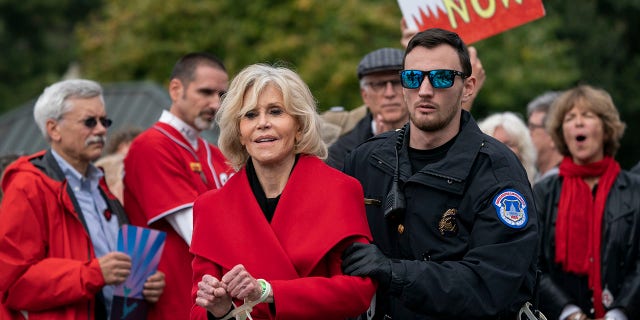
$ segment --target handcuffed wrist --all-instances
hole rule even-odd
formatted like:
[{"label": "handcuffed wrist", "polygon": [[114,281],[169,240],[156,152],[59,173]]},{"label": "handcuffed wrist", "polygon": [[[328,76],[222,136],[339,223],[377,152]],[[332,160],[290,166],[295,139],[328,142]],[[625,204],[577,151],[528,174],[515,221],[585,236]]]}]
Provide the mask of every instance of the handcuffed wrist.
[{"label": "handcuffed wrist", "polygon": [[271,293],[272,291],[271,285],[266,280],[262,279],[257,279],[257,282],[260,284],[261,288],[261,293],[260,297],[256,300],[259,303],[265,302]]}]

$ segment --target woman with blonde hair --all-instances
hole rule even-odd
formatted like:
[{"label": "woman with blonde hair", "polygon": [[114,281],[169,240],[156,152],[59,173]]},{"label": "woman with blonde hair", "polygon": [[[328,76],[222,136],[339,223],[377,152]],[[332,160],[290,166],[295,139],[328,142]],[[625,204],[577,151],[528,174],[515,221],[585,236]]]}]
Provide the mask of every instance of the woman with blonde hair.
[{"label": "woman with blonde hair", "polygon": [[223,188],[202,195],[194,205],[194,229],[191,251],[194,255],[193,297],[195,301],[191,315],[192,319],[226,319],[237,315],[243,318],[250,315],[254,319],[343,319],[357,316],[367,309],[375,291],[372,279],[343,275],[340,267],[342,251],[353,242],[368,242],[371,238],[365,215],[362,189],[358,181],[330,167],[323,162],[328,152],[320,134],[320,123],[313,97],[308,87],[296,73],[287,68],[256,64],[243,69],[233,80],[217,115],[221,131],[218,145],[234,168],[239,170]]}]

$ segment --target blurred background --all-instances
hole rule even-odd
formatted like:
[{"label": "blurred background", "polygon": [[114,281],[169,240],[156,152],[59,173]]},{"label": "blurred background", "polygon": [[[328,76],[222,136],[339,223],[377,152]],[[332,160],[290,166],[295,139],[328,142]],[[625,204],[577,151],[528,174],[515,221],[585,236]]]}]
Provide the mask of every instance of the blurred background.
[{"label": "blurred background", "polygon": [[[174,62],[188,51],[208,51],[222,57],[231,76],[248,64],[259,62],[280,63],[295,69],[309,85],[322,111],[338,105],[350,110],[362,104],[355,68],[363,55],[380,47],[400,47],[400,10],[396,0],[193,0],[108,0],[0,0],[0,117],[36,98],[46,86],[66,76],[88,78],[107,84],[125,82],[150,82],[164,88]],[[487,80],[471,112],[477,120],[497,111],[513,111],[526,117],[526,103],[546,90],[561,90],[582,83],[601,87],[611,93],[627,127],[617,159],[626,170],[640,160],[640,95],[640,0],[589,0],[573,1],[543,0],[547,16],[535,21],[473,44],[477,49],[487,75]]]}]

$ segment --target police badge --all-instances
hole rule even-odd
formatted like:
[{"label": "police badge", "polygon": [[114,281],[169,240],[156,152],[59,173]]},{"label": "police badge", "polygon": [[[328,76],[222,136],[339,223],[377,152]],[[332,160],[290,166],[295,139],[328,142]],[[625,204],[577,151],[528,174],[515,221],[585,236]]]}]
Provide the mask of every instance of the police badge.
[{"label": "police badge", "polygon": [[445,237],[450,237],[458,235],[458,228],[456,218],[457,213],[457,209],[451,208],[446,211],[439,222],[439,231],[441,235]]},{"label": "police badge", "polygon": [[527,225],[528,217],[528,206],[523,196],[518,191],[511,189],[507,189],[498,194],[493,200],[492,203],[500,220],[508,227],[519,229]]}]

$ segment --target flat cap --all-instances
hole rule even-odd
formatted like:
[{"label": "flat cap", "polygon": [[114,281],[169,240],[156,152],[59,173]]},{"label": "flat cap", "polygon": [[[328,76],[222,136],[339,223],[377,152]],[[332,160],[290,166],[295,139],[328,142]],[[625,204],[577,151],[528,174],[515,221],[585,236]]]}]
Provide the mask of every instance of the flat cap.
[{"label": "flat cap", "polygon": [[357,68],[357,74],[359,79],[366,75],[376,72],[387,71],[399,71],[403,69],[403,63],[404,51],[393,48],[382,48],[371,52],[364,56]]}]

